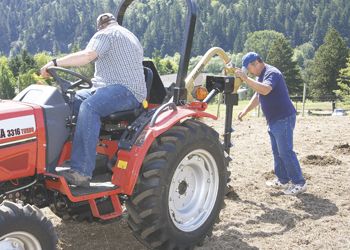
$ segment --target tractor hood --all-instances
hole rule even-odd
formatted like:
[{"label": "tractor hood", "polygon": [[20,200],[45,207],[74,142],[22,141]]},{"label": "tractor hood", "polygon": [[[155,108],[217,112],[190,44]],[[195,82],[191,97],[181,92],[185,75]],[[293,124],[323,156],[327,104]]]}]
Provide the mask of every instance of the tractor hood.
[{"label": "tractor hood", "polygon": [[2,100],[0,102],[0,142],[8,141],[12,139],[20,138],[28,134],[33,134],[36,130],[35,114],[34,108],[28,104],[23,103],[14,101]]},{"label": "tractor hood", "polygon": [[42,111],[40,106],[7,100],[0,100],[0,182],[13,179],[32,176],[36,173],[43,173],[45,166],[45,131]]},{"label": "tractor hood", "polygon": [[24,103],[8,100],[0,100],[0,120],[6,119],[6,116],[17,112],[25,111],[29,111],[29,112],[34,109],[29,105]]}]

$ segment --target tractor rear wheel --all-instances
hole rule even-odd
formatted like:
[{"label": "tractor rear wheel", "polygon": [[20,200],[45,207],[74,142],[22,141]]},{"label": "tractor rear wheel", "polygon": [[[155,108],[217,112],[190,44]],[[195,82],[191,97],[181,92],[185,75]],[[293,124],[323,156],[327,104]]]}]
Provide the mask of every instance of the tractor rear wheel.
[{"label": "tractor rear wheel", "polygon": [[54,231],[52,223],[48,220],[38,208],[28,205],[23,206],[19,204],[7,201],[4,201],[0,206],[0,249],[19,250],[51,250],[56,249],[57,236]]},{"label": "tractor rear wheel", "polygon": [[133,194],[126,204],[129,215],[128,223],[137,239],[149,248],[156,249],[191,249],[203,242],[206,236],[210,234],[221,210],[226,189],[228,174],[226,167],[223,148],[215,130],[200,122],[192,120],[188,120],[183,123],[175,126],[155,140],[146,156]]}]

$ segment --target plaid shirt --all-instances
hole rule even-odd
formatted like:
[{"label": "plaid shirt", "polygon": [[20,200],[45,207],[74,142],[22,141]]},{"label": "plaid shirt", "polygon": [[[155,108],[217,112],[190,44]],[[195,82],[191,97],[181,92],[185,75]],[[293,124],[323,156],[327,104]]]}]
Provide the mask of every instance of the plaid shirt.
[{"label": "plaid shirt", "polygon": [[98,55],[95,65],[95,72],[94,77],[92,80],[94,87],[98,88],[107,86],[113,84],[119,84],[124,86],[131,91],[139,102],[142,102],[146,98],[147,92],[142,62],[143,60],[143,49],[139,41],[135,35],[123,27],[117,24],[112,24],[96,33],[89,42],[86,49],[96,51]]}]

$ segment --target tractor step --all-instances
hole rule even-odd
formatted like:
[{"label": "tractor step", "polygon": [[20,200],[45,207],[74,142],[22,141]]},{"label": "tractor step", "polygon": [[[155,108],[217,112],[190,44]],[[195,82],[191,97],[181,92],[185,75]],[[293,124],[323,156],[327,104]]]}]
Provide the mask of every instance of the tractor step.
[{"label": "tractor step", "polygon": [[108,197],[109,205],[109,210],[104,207],[100,205],[98,205],[94,199],[89,200],[89,203],[93,216],[100,219],[104,221],[113,219],[118,217],[122,215],[122,209],[120,201],[117,195],[111,195]]},{"label": "tractor step", "polygon": [[[122,215],[122,207],[118,195],[121,191],[118,186],[114,185],[110,182],[112,176],[108,173],[105,174],[97,175],[93,177],[90,183],[90,187],[77,187],[73,185],[69,185],[63,177],[59,175],[50,174],[46,174],[46,184],[47,188],[58,192],[63,194],[67,196],[70,201],[75,202],[80,202],[84,201],[88,202],[93,216],[103,221],[110,220],[118,217]],[[59,173],[59,172],[56,167],[56,172]]]},{"label": "tractor step", "polygon": [[63,177],[59,175],[59,172],[56,167],[57,174],[45,174],[47,188],[60,193],[64,194],[73,202],[87,201],[93,199],[97,199],[102,197],[106,197],[110,195],[116,195],[121,192],[119,187],[111,183],[111,175],[108,173],[94,176],[91,181],[89,187],[78,187],[73,185],[69,185]]},{"label": "tractor step", "polygon": [[[100,193],[102,192],[111,191],[117,189],[118,187],[111,183],[112,174],[108,173],[104,173],[106,174],[101,174],[93,176],[90,182],[90,187],[79,187],[72,185],[68,185],[69,188],[73,196],[81,196]],[[56,169],[56,173],[60,176],[60,172],[68,169],[70,168],[62,167],[57,167]]]},{"label": "tractor step", "polygon": [[115,190],[119,187],[114,185],[110,182],[101,182],[93,183],[95,182],[90,182],[90,187],[78,187],[69,185],[69,188],[73,196],[81,196],[86,195],[95,194],[103,192]]},{"label": "tractor step", "polygon": [[107,173],[105,174],[97,175],[93,177],[90,183],[90,187],[78,187],[70,185],[69,186],[71,193],[75,196],[81,196],[85,195],[94,194],[102,192],[114,190],[118,188],[118,186],[113,185],[111,182],[111,178],[112,178],[111,174]]}]

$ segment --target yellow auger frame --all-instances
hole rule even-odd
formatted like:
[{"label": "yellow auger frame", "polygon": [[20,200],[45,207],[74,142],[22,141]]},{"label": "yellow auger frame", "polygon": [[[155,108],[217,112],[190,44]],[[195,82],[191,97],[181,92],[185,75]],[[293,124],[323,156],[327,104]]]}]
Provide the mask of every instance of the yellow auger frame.
[{"label": "yellow auger frame", "polygon": [[[222,48],[218,47],[214,47],[210,49],[209,49],[206,53],[191,72],[190,73],[185,80],[187,92],[187,101],[193,101],[193,97],[192,95],[194,88],[194,82],[195,80],[202,71],[203,69],[214,56],[218,56],[221,58],[225,65],[223,70],[223,74],[226,76],[233,76],[236,69],[233,65],[231,60],[224,50]],[[242,83],[241,79],[239,78],[235,78],[234,87],[234,89],[233,93],[237,93],[238,90]]]}]

